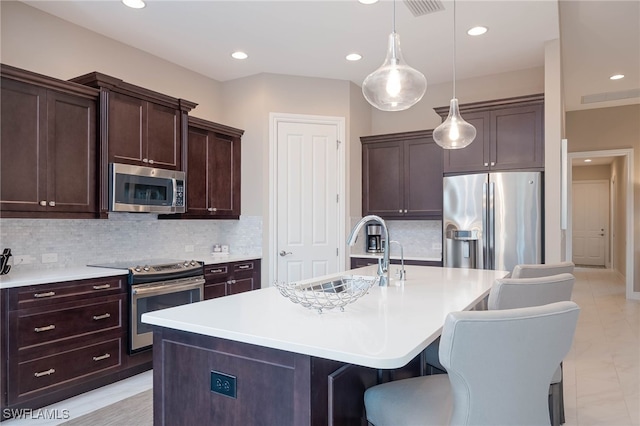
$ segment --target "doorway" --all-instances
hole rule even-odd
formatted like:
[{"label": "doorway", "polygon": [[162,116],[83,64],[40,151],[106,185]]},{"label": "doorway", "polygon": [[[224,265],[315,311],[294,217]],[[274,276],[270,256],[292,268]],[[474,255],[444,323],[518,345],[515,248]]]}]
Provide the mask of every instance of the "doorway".
[{"label": "doorway", "polygon": [[574,180],[572,184],[573,195],[572,200],[572,212],[573,234],[572,240],[573,254],[573,261],[576,266],[610,267],[609,242],[609,217],[610,205],[609,180]]},{"label": "doorway", "polygon": [[345,143],[344,118],[271,113],[270,118],[270,156],[271,162],[270,185],[270,282],[292,282],[337,272],[344,270],[344,243],[346,210],[345,205]]},{"label": "doorway", "polygon": [[[634,249],[634,232],[633,207],[634,203],[633,190],[633,178],[634,174],[633,153],[632,149],[575,152],[568,153],[567,160],[567,200],[571,201],[573,197],[573,170],[572,165],[574,161],[583,161],[587,159],[601,159],[610,157],[619,162],[619,173],[611,180],[609,206],[615,202],[619,209],[612,209],[609,220],[609,242],[611,250],[610,267],[625,276],[626,286],[626,299],[640,299],[640,291],[634,291],[634,261],[633,257]],[[566,249],[565,253],[566,259],[573,259],[573,211],[574,207],[570,201],[567,206],[567,214]]]}]

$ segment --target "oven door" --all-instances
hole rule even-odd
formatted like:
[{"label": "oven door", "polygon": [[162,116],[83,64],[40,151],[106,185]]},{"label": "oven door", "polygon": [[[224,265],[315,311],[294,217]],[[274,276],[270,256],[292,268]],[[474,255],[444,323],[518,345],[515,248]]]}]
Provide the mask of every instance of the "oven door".
[{"label": "oven door", "polygon": [[129,337],[129,346],[130,352],[141,350],[151,346],[153,341],[152,326],[141,322],[141,317],[144,313],[196,302],[203,300],[205,280],[202,276],[198,277],[135,285],[131,285],[130,292],[131,296]]}]

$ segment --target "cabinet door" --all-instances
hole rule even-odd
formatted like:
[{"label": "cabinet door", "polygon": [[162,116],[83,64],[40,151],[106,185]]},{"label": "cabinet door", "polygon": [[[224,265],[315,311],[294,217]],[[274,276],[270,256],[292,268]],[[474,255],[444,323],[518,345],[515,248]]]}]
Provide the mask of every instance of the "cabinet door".
[{"label": "cabinet door", "polygon": [[407,140],[404,147],[405,165],[404,172],[405,216],[418,217],[429,217],[438,218],[442,216],[442,201],[443,155],[441,147],[434,142],[432,138]]},{"label": "cabinet door", "polygon": [[46,89],[41,88],[7,79],[1,79],[1,110],[0,169],[0,192],[1,196],[0,209],[6,211],[45,211],[47,207],[39,205],[41,201],[47,202],[46,171],[47,154],[46,137]]},{"label": "cabinet door", "polygon": [[490,164],[490,122],[491,116],[489,112],[468,112],[462,114],[464,120],[473,125],[476,129],[476,137],[472,143],[464,148],[452,150],[444,150],[444,173],[488,171]]},{"label": "cabinet door", "polygon": [[144,162],[151,166],[168,169],[181,170],[180,133],[179,129],[180,117],[179,110],[147,102],[146,107],[147,122],[145,139],[147,150],[146,156],[142,158]]},{"label": "cabinet door", "polygon": [[85,212],[89,213],[97,211],[96,196],[97,189],[96,176],[96,101],[72,96],[56,92],[49,91],[47,96],[48,126],[48,166],[47,180],[48,184],[47,199],[50,211],[61,212]]},{"label": "cabinet door", "polygon": [[238,139],[222,137],[219,135],[211,134],[209,140],[209,187],[210,206],[214,215],[231,216],[239,216],[240,212],[240,143]]},{"label": "cabinet door", "polygon": [[187,214],[201,215],[208,214],[209,200],[209,185],[210,179],[208,175],[209,171],[209,133],[203,130],[189,128],[187,147],[187,196],[186,200],[187,210]]},{"label": "cabinet door", "polygon": [[491,112],[491,170],[501,170],[535,168],[544,168],[543,147],[544,136],[543,131],[543,104],[513,108],[507,108]]},{"label": "cabinet door", "polygon": [[108,123],[108,140],[109,162],[114,162],[138,165],[145,164],[142,162],[146,155],[143,139],[145,134],[144,129],[146,126],[146,118],[144,112],[144,101],[133,97],[110,91],[109,98]]},{"label": "cabinet door", "polygon": [[381,143],[363,144],[363,207],[362,205],[363,215],[373,214],[385,217],[401,217],[404,213],[403,163],[404,161],[402,141]]}]

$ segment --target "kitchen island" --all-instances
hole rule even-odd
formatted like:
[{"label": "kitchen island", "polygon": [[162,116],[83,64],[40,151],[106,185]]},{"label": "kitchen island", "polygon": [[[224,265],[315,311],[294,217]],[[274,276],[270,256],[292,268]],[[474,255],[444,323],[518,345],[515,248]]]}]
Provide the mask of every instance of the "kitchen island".
[{"label": "kitchen island", "polygon": [[[407,266],[407,279],[403,282],[393,281],[390,287],[374,287],[362,298],[345,307],[345,311],[331,310],[320,313],[297,305],[281,295],[275,287],[144,314],[141,321],[154,325],[154,424],[189,424],[193,423],[286,425],[353,424],[363,422],[362,397],[364,390],[382,380],[391,380],[420,374],[419,354],[439,336],[447,312],[471,309],[487,295],[495,279],[503,277],[507,272],[431,267]],[[347,274],[375,275],[375,266],[348,271]]]}]

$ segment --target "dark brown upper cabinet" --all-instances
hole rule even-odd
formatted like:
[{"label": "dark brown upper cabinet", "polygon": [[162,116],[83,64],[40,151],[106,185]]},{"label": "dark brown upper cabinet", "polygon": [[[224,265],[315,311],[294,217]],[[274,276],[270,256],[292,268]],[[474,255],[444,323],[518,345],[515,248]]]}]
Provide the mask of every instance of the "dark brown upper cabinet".
[{"label": "dark brown upper cabinet", "polygon": [[101,135],[106,138],[108,161],[176,170],[182,170],[182,144],[186,134],[188,112],[198,104],[192,102],[175,98],[130,84],[116,78],[96,72],[72,79],[71,81],[101,89],[102,104],[101,117]]},{"label": "dark brown upper cabinet", "polygon": [[[527,96],[460,105],[460,111],[463,118],[476,127],[476,139],[467,147],[455,150],[444,150],[444,173],[463,173],[523,169],[544,170],[544,96],[540,94]],[[448,113],[448,106],[434,109],[445,120]]]},{"label": "dark brown upper cabinet", "polygon": [[238,219],[240,215],[240,206],[241,188],[240,184],[241,162],[241,137],[244,131],[198,118],[189,117],[188,139],[186,146],[187,198],[187,213],[180,215],[174,215],[178,218],[221,219]]},{"label": "dark brown upper cabinet", "polygon": [[97,139],[96,134],[98,90],[33,73],[2,64],[1,69],[1,118],[0,208],[3,217],[82,218],[95,217],[97,213]]},{"label": "dark brown upper cabinet", "polygon": [[100,89],[100,120],[99,143],[102,154],[100,159],[101,193],[100,206],[103,213],[108,212],[108,164],[112,162],[174,170],[183,170],[183,162],[184,142],[187,138],[188,114],[197,104],[186,100],[172,97],[124,82],[120,79],[97,72],[93,72],[70,80],[73,82]]},{"label": "dark brown upper cabinet", "polygon": [[442,215],[442,193],[443,163],[442,150],[433,140],[431,130],[361,137],[362,147],[362,155],[363,215],[374,214],[389,219],[439,219]]}]

